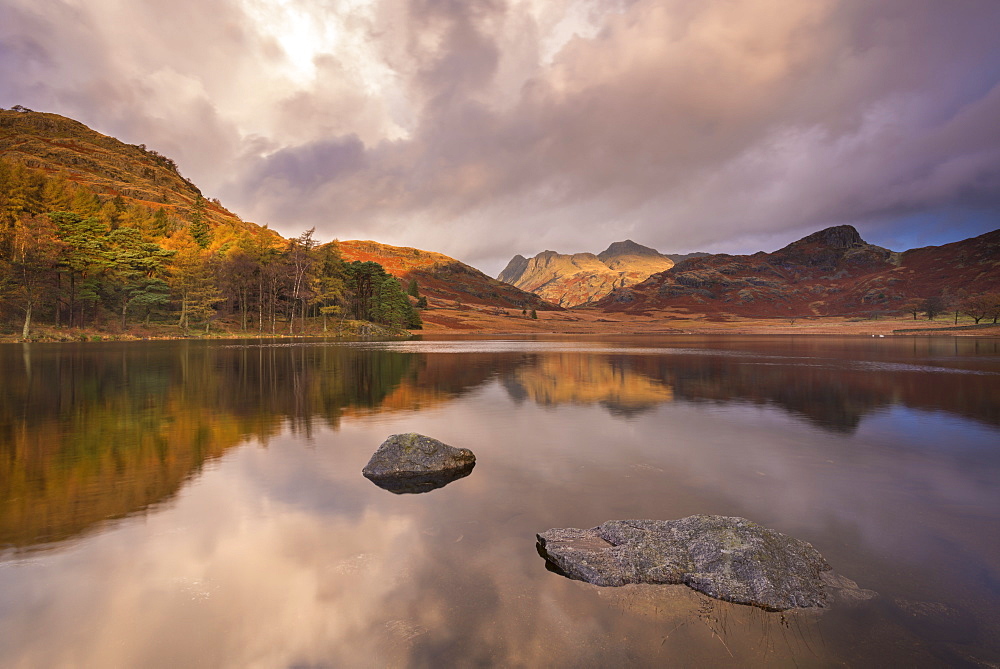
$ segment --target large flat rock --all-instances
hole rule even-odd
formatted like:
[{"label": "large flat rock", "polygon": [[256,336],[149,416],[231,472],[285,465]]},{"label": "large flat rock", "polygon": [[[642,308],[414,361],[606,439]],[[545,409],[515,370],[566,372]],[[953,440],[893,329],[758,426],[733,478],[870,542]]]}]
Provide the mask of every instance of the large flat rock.
[{"label": "large flat rock", "polygon": [[554,569],[568,577],[602,586],[620,586],[628,584],[683,584],[717,599],[756,606],[771,611],[825,606],[830,602],[829,581],[821,576],[831,568],[817,550],[808,543],[785,535],[742,518],[710,515],[696,515],[677,520],[614,520],[590,529],[558,528],[537,535],[539,552]]},{"label": "large flat rock", "polygon": [[363,475],[377,485],[394,493],[412,493],[427,492],[470,474],[475,464],[475,456],[470,449],[452,447],[436,439],[416,433],[393,434],[381,444],[362,471]]}]

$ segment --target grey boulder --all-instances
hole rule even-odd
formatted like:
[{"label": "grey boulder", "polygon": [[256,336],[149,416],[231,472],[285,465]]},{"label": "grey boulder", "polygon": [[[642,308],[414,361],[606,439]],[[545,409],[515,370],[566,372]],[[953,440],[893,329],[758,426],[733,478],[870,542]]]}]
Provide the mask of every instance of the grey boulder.
[{"label": "grey boulder", "polygon": [[695,515],[677,520],[613,520],[591,529],[552,529],[537,535],[538,551],[553,570],[570,578],[602,586],[620,586],[628,584],[683,584],[716,599],[755,606],[772,611],[825,606],[830,602],[829,581],[821,576],[831,568],[819,552],[808,543],[785,535],[742,518],[711,515]]},{"label": "grey boulder", "polygon": [[415,433],[395,434],[386,439],[375,452],[362,472],[364,476],[380,487],[395,493],[414,493],[427,492],[470,474],[475,464],[475,456],[470,449],[452,447],[436,439]]}]

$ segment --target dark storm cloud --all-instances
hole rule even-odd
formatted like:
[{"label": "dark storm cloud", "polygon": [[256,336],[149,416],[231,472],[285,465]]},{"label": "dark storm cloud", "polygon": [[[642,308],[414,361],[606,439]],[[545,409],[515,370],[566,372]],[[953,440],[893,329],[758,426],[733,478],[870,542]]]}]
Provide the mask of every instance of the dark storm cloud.
[{"label": "dark storm cloud", "polygon": [[532,254],[546,247],[567,251],[596,250],[626,236],[668,252],[701,249],[739,252],[774,248],[825,225],[853,223],[872,241],[916,239],[909,226],[932,230],[943,217],[962,221],[962,234],[995,228],[1000,211],[1000,139],[994,127],[1000,115],[1000,5],[992,0],[781,1],[635,0],[631,2],[400,0],[360,3],[187,2],[183,8],[148,2],[128,6],[56,3],[44,10],[22,0],[4,9],[2,90],[7,101],[69,114],[129,141],[146,143],[177,158],[185,173],[240,214],[290,234],[315,225],[323,237],[363,237],[443,251],[495,273],[513,253]]}]

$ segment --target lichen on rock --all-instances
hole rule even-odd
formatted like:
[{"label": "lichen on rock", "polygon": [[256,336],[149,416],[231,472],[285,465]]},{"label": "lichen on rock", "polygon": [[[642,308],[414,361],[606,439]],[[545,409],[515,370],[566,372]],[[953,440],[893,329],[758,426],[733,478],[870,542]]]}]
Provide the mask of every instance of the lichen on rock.
[{"label": "lichen on rock", "polygon": [[412,493],[427,492],[470,474],[475,464],[475,455],[468,448],[455,448],[433,438],[416,433],[403,433],[389,436],[378,448],[362,471],[363,475],[377,485],[394,493]]},{"label": "lichen on rock", "polygon": [[677,520],[613,520],[591,529],[552,529],[537,535],[539,552],[555,570],[568,577],[603,586],[619,586],[629,584],[683,584],[714,598],[775,611],[826,606],[830,600],[829,584],[820,576],[831,568],[818,551],[808,543],[785,535],[742,518],[710,515],[696,515]]}]

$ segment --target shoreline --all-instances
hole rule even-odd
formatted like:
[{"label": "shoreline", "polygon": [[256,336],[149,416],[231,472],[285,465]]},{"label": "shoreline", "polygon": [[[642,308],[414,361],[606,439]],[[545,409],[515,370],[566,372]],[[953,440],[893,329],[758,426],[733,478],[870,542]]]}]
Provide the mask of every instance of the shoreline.
[{"label": "shoreline", "polygon": [[582,336],[740,336],[748,335],[891,337],[905,336],[1000,337],[1000,324],[961,322],[956,327],[953,320],[923,321],[905,317],[870,320],[856,317],[758,318],[670,313],[635,315],[612,314],[596,311],[539,312],[537,319],[499,315],[485,308],[467,307],[463,309],[431,309],[423,311],[424,328],[420,330],[401,330],[358,321],[346,321],[325,332],[312,328],[300,333],[264,333],[221,328],[207,333],[170,331],[174,326],[136,328],[125,333],[98,329],[39,327],[27,341],[14,334],[0,335],[0,343],[66,343],[127,341],[286,339],[403,340],[424,336],[436,337],[447,336],[533,336],[537,335]]}]

